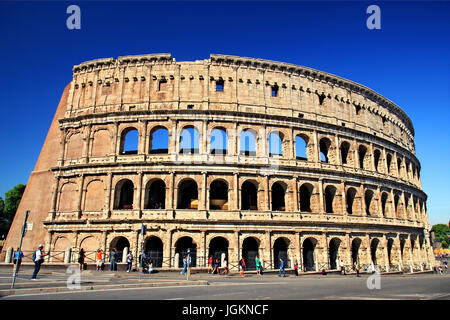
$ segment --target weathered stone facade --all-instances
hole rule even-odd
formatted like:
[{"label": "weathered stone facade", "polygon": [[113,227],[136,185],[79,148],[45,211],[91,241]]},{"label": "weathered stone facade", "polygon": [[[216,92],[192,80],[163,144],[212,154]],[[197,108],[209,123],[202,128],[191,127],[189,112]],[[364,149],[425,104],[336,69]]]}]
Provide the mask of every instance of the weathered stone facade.
[{"label": "weathered stone facade", "polygon": [[[242,255],[250,262],[257,253],[268,268],[276,266],[279,257],[286,257],[290,266],[296,259],[304,270],[334,269],[341,259],[349,266],[378,264],[382,269],[417,268],[434,263],[429,237],[430,226],[426,206],[426,194],[421,190],[419,162],[415,155],[414,130],[410,119],[398,106],[370,89],[345,79],[313,69],[265,60],[211,54],[210,59],[191,62],[176,62],[168,53],[93,60],[74,67],[72,80],[65,90],[36,167],[31,176],[22,202],[4,248],[16,247],[25,210],[31,210],[35,226],[24,239],[25,250],[31,250],[41,241],[52,254],[48,261],[59,262],[72,251],[83,248],[90,253],[102,247],[108,252],[113,246],[140,255],[142,242],[158,266],[176,267],[188,247],[196,252],[195,266],[204,267],[210,254],[227,257],[233,268]],[[133,131],[139,137],[134,150],[126,150],[126,140]],[[140,234],[141,224],[148,226],[144,240]],[[217,148],[218,131],[226,142]]]}]

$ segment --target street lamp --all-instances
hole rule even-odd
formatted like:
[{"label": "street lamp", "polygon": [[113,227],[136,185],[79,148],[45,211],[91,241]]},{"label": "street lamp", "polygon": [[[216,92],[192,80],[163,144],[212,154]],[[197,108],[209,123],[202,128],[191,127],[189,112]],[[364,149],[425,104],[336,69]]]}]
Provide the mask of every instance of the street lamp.
[{"label": "street lamp", "polygon": [[14,289],[15,280],[19,263],[22,241],[26,231],[26,222],[30,213],[30,212],[28,209],[25,214],[25,216],[21,234],[19,247],[18,250],[18,254],[14,270],[12,282],[11,289]]}]

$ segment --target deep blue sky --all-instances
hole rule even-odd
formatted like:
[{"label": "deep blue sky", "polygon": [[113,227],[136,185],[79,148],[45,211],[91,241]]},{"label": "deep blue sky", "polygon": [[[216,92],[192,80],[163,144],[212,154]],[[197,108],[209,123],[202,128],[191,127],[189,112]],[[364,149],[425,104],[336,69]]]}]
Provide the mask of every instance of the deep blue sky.
[{"label": "deep blue sky", "polygon": [[[73,2],[0,2],[0,59],[1,63],[0,92],[2,123],[0,127],[2,146],[0,160],[0,196],[17,184],[26,183],[37,159],[64,87],[71,81],[73,65],[92,59],[138,54],[169,53],[179,61],[207,59],[210,53],[218,53],[268,59],[316,68],[360,83],[378,92],[403,108],[413,121],[416,133],[416,153],[422,165],[421,175],[423,188],[429,197],[427,202],[431,224],[448,223],[450,216],[450,176],[448,167],[450,155],[449,111],[450,89],[450,1],[429,2],[373,2],[309,2],[299,1],[281,2],[253,1],[207,2],[141,1],[130,3],[104,1],[97,3],[89,1]],[[66,25],[66,7],[75,3],[81,7],[81,30],[67,30]],[[381,7],[381,30],[367,30],[366,25],[366,7],[375,3]]]}]

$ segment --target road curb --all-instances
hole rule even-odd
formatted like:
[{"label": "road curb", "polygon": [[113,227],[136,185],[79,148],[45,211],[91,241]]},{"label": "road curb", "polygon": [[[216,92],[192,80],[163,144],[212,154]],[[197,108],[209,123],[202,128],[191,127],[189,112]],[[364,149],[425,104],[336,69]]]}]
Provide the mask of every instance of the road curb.
[{"label": "road curb", "polygon": [[0,297],[9,296],[19,294],[31,294],[48,293],[61,292],[61,293],[86,291],[106,289],[136,288],[164,287],[177,286],[204,286],[209,285],[209,282],[205,280],[196,280],[194,281],[175,281],[153,282],[126,284],[100,285],[88,285],[82,286],[78,289],[69,289],[67,286],[63,287],[31,288],[17,289],[6,289],[0,290]]}]

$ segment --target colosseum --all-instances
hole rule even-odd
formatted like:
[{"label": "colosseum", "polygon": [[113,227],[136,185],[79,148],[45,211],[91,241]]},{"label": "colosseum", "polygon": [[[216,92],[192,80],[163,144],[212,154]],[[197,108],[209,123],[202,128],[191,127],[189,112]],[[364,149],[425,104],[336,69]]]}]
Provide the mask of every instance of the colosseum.
[{"label": "colosseum", "polygon": [[[402,270],[409,272],[431,267],[434,263],[429,233],[430,227],[426,205],[427,195],[421,190],[420,163],[415,154],[414,129],[410,118],[394,103],[367,87],[331,74],[301,66],[259,59],[213,54],[206,60],[178,62],[169,54],[150,54],[93,60],[73,66],[73,78],[64,91],[35,168],[31,174],[24,195],[2,252],[2,261],[10,262],[13,249],[18,247],[25,211],[31,211],[22,247],[28,258],[40,242],[50,254],[47,263],[76,263],[79,248],[87,250],[87,262],[94,262],[94,252],[101,247],[108,254],[115,247],[123,258],[130,250],[137,257],[144,251],[157,268],[179,268],[183,256],[190,249],[193,267],[205,267],[210,256],[229,261],[231,271],[236,270],[240,257],[246,259],[249,270],[255,267],[255,256],[260,256],[266,269],[277,268],[279,259],[284,258],[290,268],[297,259],[302,272],[337,269],[342,259],[348,268],[358,264],[362,267],[377,266],[384,272]],[[141,233],[141,225],[146,225],[146,233]]]}]

